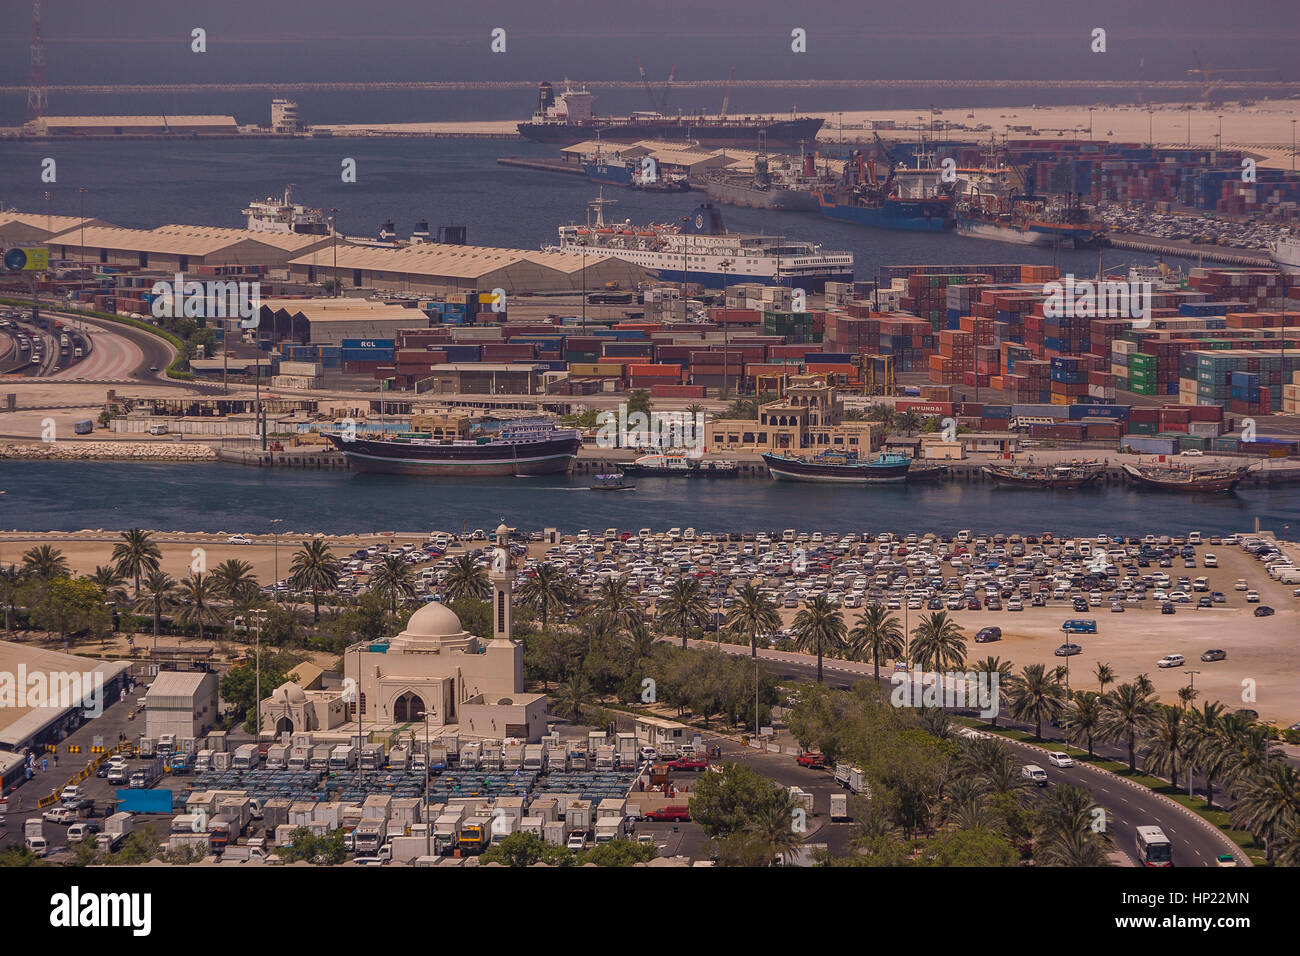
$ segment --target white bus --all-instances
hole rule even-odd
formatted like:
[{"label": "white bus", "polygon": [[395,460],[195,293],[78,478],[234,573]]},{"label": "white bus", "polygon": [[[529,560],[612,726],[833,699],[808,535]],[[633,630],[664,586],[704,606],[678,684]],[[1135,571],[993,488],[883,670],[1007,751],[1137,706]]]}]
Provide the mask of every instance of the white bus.
[{"label": "white bus", "polygon": [[1137,857],[1141,866],[1152,867],[1172,867],[1172,847],[1170,841],[1158,826],[1139,826],[1137,830],[1136,845]]}]

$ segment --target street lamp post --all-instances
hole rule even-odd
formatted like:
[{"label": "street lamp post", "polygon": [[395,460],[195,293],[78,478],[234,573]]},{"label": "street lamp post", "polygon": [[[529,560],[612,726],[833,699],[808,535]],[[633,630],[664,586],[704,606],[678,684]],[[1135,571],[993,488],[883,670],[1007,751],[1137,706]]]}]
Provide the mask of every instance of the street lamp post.
[{"label": "street lamp post", "polygon": [[332,269],[333,273],[334,295],[336,297],[341,293],[341,284],[338,277],[337,268],[337,244],[338,236],[336,222],[336,217],[339,210],[337,207],[331,207],[331,213],[330,222],[332,241],[333,264]]},{"label": "street lamp post", "polygon": [[424,782],[424,811],[426,839],[426,856],[431,856],[431,822],[429,818],[429,786],[430,756],[428,715],[427,710],[419,713],[425,724],[425,748],[424,757],[425,761]]},{"label": "street lamp post", "polygon": [[1088,111],[1089,113],[1089,139],[1091,140],[1094,138],[1093,115],[1095,111],[1095,107],[1090,107]]},{"label": "street lamp post", "polygon": [[273,525],[274,543],[274,563],[273,598],[273,602],[278,603],[278,586],[279,582],[278,573],[278,525],[284,519],[278,518],[274,518],[269,521]]},{"label": "street lamp post", "polygon": [[80,221],[79,225],[80,233],[80,263],[83,267],[85,263],[85,248],[84,239],[85,217],[85,195],[87,191],[86,187],[82,186],[77,188],[80,200]]},{"label": "street lamp post", "polygon": [[[690,239],[684,228],[683,235],[686,241],[683,242],[683,271],[682,290],[681,294],[682,300],[682,320],[684,324],[687,320],[687,306],[688,298],[687,287],[688,265],[688,251]],[[684,227],[689,225],[690,221],[689,217],[682,217],[680,221],[682,222]]]},{"label": "street lamp post", "polygon": [[[723,323],[724,331],[724,370],[722,392],[722,396],[724,400],[728,397],[729,391],[729,323],[724,319]],[[727,271],[731,265],[730,261],[725,259],[718,263],[723,273],[724,315],[725,315],[725,300],[727,284]]]},{"label": "street lamp post", "polygon": [[1148,148],[1154,150],[1153,131],[1153,109],[1148,108],[1149,127]]},{"label": "street lamp post", "polygon": [[1291,120],[1292,130],[1292,149],[1291,170],[1296,171],[1296,126],[1297,122],[1296,118]]}]

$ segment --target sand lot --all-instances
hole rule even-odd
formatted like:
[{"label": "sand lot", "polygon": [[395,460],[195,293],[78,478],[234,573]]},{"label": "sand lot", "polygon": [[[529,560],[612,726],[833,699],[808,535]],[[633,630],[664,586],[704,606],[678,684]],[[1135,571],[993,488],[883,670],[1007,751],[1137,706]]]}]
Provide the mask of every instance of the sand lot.
[{"label": "sand lot", "polygon": [[[1060,623],[1071,618],[1095,618],[1098,634],[1072,636],[1084,651],[1068,660],[1071,688],[1097,688],[1093,672],[1098,662],[1109,663],[1121,682],[1147,672],[1163,700],[1177,703],[1177,690],[1193,680],[1201,700],[1219,700],[1231,707],[1251,707],[1265,719],[1286,727],[1300,720],[1300,598],[1292,597],[1292,587],[1270,579],[1259,562],[1236,547],[1203,545],[1197,548],[1197,569],[1184,569],[1180,560],[1164,570],[1171,578],[1208,576],[1211,589],[1225,592],[1227,603],[1199,611],[1193,604],[1178,604],[1175,615],[1161,615],[1158,604],[1150,598],[1119,613],[1110,612],[1108,598],[1085,613],[1075,613],[1068,602],[1052,602],[1045,608],[1026,607],[1025,611],[950,611],[963,628],[972,660],[994,655],[1010,661],[1016,670],[1029,663],[1063,664],[1067,659],[1054,657],[1053,650],[1064,641]],[[256,536],[250,545],[229,545],[226,535],[160,532],[157,536],[163,554],[162,567],[176,578],[185,575],[200,548],[209,568],[231,557],[249,561],[263,584],[273,581],[278,560],[272,536]],[[91,573],[97,564],[107,564],[117,535],[112,531],[86,531],[73,534],[0,533],[0,562],[20,561],[22,552],[41,542],[57,546],[77,573]],[[428,536],[408,534],[325,537],[340,556],[362,546],[424,541]],[[291,531],[279,535],[278,576],[286,578],[294,553],[310,535]],[[1277,614],[1256,619],[1243,591],[1233,590],[1236,579],[1243,578]],[[976,630],[992,624],[1003,628],[1003,641],[976,645],[972,640]],[[1168,653],[1181,653],[1188,659],[1185,667],[1158,669],[1155,661]],[[1227,661],[1201,663],[1201,652],[1218,647],[1228,652]],[[1217,555],[1219,568],[1203,568],[1205,553]],[[1283,545],[1300,565],[1300,545]],[[908,611],[905,618],[910,627],[924,611]],[[789,625],[797,611],[782,610],[783,620]],[[851,626],[859,611],[844,609]],[[540,557],[543,547],[534,544],[533,553]]]}]

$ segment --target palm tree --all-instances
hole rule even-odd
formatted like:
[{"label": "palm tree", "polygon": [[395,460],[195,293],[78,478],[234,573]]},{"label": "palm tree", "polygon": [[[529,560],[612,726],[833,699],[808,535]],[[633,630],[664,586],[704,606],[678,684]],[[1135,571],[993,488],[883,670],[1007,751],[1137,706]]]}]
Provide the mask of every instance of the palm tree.
[{"label": "palm tree", "polygon": [[1136,758],[1137,740],[1145,731],[1155,712],[1155,702],[1136,684],[1123,683],[1102,698],[1102,719],[1099,729],[1103,740],[1125,740],[1128,751],[1130,773],[1136,773]]},{"label": "palm tree", "polygon": [[1223,774],[1226,758],[1219,736],[1219,729],[1224,718],[1224,706],[1218,702],[1205,702],[1200,708],[1192,707],[1189,711],[1189,739],[1187,759],[1190,772],[1189,778],[1199,771],[1205,781],[1207,806],[1213,805],[1215,783]]},{"label": "palm tree", "polygon": [[869,655],[874,664],[874,679],[879,680],[881,658],[900,658],[905,652],[905,635],[897,617],[880,604],[873,602],[861,610],[854,628],[849,632],[849,646],[853,659],[860,660]]},{"label": "palm tree", "polygon": [[1019,675],[1014,676],[1009,693],[1011,715],[1017,720],[1032,720],[1035,724],[1035,737],[1042,740],[1042,723],[1044,716],[1055,718],[1064,708],[1064,688],[1055,669],[1049,671],[1043,664],[1031,664],[1024,667]]},{"label": "palm tree", "polygon": [[144,594],[136,598],[133,609],[138,612],[151,614],[153,619],[154,646],[156,650],[162,612],[175,606],[177,581],[159,567],[146,573],[143,580]]},{"label": "palm tree", "polygon": [[792,626],[796,647],[801,651],[815,650],[817,661],[817,682],[821,683],[823,679],[823,655],[826,650],[844,647],[847,629],[842,612],[822,594],[808,601],[805,608],[798,612]]},{"label": "palm tree", "polygon": [[773,790],[770,798],[757,813],[751,824],[752,830],[767,849],[769,859],[774,861],[777,856],[783,854],[787,855],[802,843],[802,836],[792,825],[799,807],[789,791],[781,788]]},{"label": "palm tree", "polygon": [[1199,695],[1200,692],[1193,687],[1189,685],[1183,687],[1178,690],[1178,697],[1181,705],[1185,710],[1192,704]]},{"label": "palm tree", "polygon": [[1098,693],[1089,691],[1076,691],[1071,694],[1071,698],[1062,718],[1062,722],[1065,729],[1067,742],[1075,746],[1086,745],[1089,760],[1094,757],[1094,738],[1100,728],[1102,717],[1102,698]]},{"label": "palm tree", "polygon": [[485,599],[492,593],[486,570],[478,565],[474,557],[468,554],[463,554],[454,560],[441,587],[443,597],[448,601],[457,600],[461,598]]},{"label": "palm tree", "polygon": [[710,621],[710,611],[708,602],[698,578],[691,575],[684,575],[670,585],[665,594],[657,599],[655,611],[656,622],[666,631],[680,636],[683,649],[687,646],[688,635],[694,629],[703,629]]},{"label": "palm tree", "polygon": [[1116,678],[1114,670],[1108,663],[1102,662],[1098,662],[1095,667],[1094,673],[1099,683],[1100,691],[1104,695],[1107,685],[1115,682]]},{"label": "palm tree", "polygon": [[896,423],[898,428],[907,435],[912,435],[925,424],[925,417],[913,410],[908,410],[896,415]]},{"label": "palm tree", "polygon": [[990,675],[997,674],[996,696],[990,702],[992,713],[990,720],[990,726],[996,727],[996,722],[1004,702],[1008,700],[1009,689],[1013,683],[1012,666],[1010,660],[1005,662],[994,656],[990,656],[972,665],[975,672]]},{"label": "palm tree", "polygon": [[734,605],[727,611],[725,622],[726,629],[735,636],[747,638],[751,648],[751,657],[756,659],[758,636],[775,634],[781,626],[781,619],[774,603],[751,582],[747,582],[736,592]]},{"label": "palm tree", "polygon": [[1271,743],[1268,729],[1258,725],[1248,716],[1238,711],[1221,719],[1218,732],[1223,759],[1223,776],[1225,787],[1229,793],[1235,793],[1253,777],[1262,772],[1273,762],[1283,758],[1282,750]]},{"label": "palm tree", "polygon": [[1234,793],[1236,801],[1231,812],[1231,821],[1233,825],[1247,830],[1266,845],[1266,860],[1271,862],[1279,839],[1285,834],[1293,833],[1300,822],[1300,774],[1283,760],[1272,761],[1260,772],[1250,775]]},{"label": "palm tree", "polygon": [[103,589],[107,600],[115,605],[125,603],[127,599],[126,591],[121,587],[124,578],[120,571],[114,566],[96,566],[94,573],[89,576],[89,580]]},{"label": "palm tree", "polygon": [[866,418],[870,421],[882,423],[882,435],[886,437],[896,428],[898,415],[893,406],[882,403],[874,403],[868,410]]},{"label": "palm tree", "polygon": [[593,627],[598,631],[624,632],[636,638],[647,630],[644,614],[626,578],[622,576],[612,576],[598,585],[593,602],[586,608],[584,613]]},{"label": "palm tree", "polygon": [[232,603],[246,600],[258,592],[258,581],[254,575],[251,563],[232,557],[220,563],[211,572],[214,592]]},{"label": "palm tree", "polygon": [[390,601],[390,611],[395,614],[399,599],[409,599],[414,597],[416,590],[414,571],[410,563],[401,555],[390,554],[383,557],[374,571],[370,580],[370,586],[372,590]]},{"label": "palm tree", "polygon": [[123,575],[133,579],[135,594],[139,596],[142,575],[158,568],[161,552],[158,546],[153,539],[152,533],[138,528],[133,528],[121,533],[122,541],[114,545],[111,557]]},{"label": "palm tree", "polygon": [[23,567],[24,573],[43,581],[47,581],[53,578],[68,576],[70,571],[68,562],[60,550],[50,545],[39,545],[23,553]]},{"label": "palm tree", "polygon": [[1144,766],[1147,771],[1162,775],[1168,775],[1173,786],[1178,787],[1179,760],[1185,755],[1189,742],[1188,722],[1184,710],[1160,704],[1147,730],[1147,738],[1144,757]]},{"label": "palm tree", "polygon": [[592,690],[591,685],[587,678],[581,673],[573,673],[569,680],[560,686],[556,700],[555,713],[575,721],[581,718],[582,708],[591,695]]},{"label": "palm tree", "polygon": [[516,594],[521,606],[534,608],[540,612],[542,630],[547,629],[551,613],[561,614],[580,600],[579,589],[573,577],[557,565],[547,562],[539,565],[524,580]]},{"label": "palm tree", "polygon": [[1134,684],[1138,691],[1144,695],[1149,696],[1153,695],[1155,691],[1154,685],[1149,676],[1145,672],[1140,674],[1135,678]]},{"label": "palm tree", "polygon": [[179,595],[182,602],[176,615],[177,622],[184,626],[197,625],[199,640],[203,639],[205,625],[220,625],[224,619],[221,609],[215,602],[218,596],[211,576],[202,572],[193,572],[179,582]]},{"label": "palm tree", "polygon": [[1108,866],[1106,856],[1109,840],[1106,829],[1094,826],[1096,804],[1089,793],[1082,788],[1067,783],[1054,788],[1044,801],[1035,835],[1035,862],[1045,865],[1070,866]]},{"label": "palm tree", "polygon": [[912,632],[911,659],[923,670],[940,670],[961,668],[966,655],[966,645],[961,636],[962,628],[951,619],[946,611],[937,611],[924,616]]},{"label": "palm tree", "polygon": [[5,629],[8,633],[12,628],[12,612],[15,606],[18,589],[21,585],[23,580],[23,571],[14,565],[0,566],[0,601],[4,603],[5,617]]},{"label": "palm tree", "polygon": [[313,623],[319,622],[319,596],[321,591],[332,591],[336,589],[341,568],[340,563],[324,540],[315,538],[303,543],[302,548],[294,555],[290,568],[289,585],[297,590],[311,590],[313,598]]}]

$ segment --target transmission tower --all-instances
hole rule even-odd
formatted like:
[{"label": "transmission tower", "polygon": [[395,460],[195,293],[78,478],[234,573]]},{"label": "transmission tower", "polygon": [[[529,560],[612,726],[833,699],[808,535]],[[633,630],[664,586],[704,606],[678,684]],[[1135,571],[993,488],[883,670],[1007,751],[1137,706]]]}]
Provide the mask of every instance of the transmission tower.
[{"label": "transmission tower", "polygon": [[44,117],[48,109],[47,92],[44,75],[44,51],[41,24],[41,0],[33,0],[32,29],[30,49],[30,64],[29,85],[27,97],[27,121],[33,122]]}]

